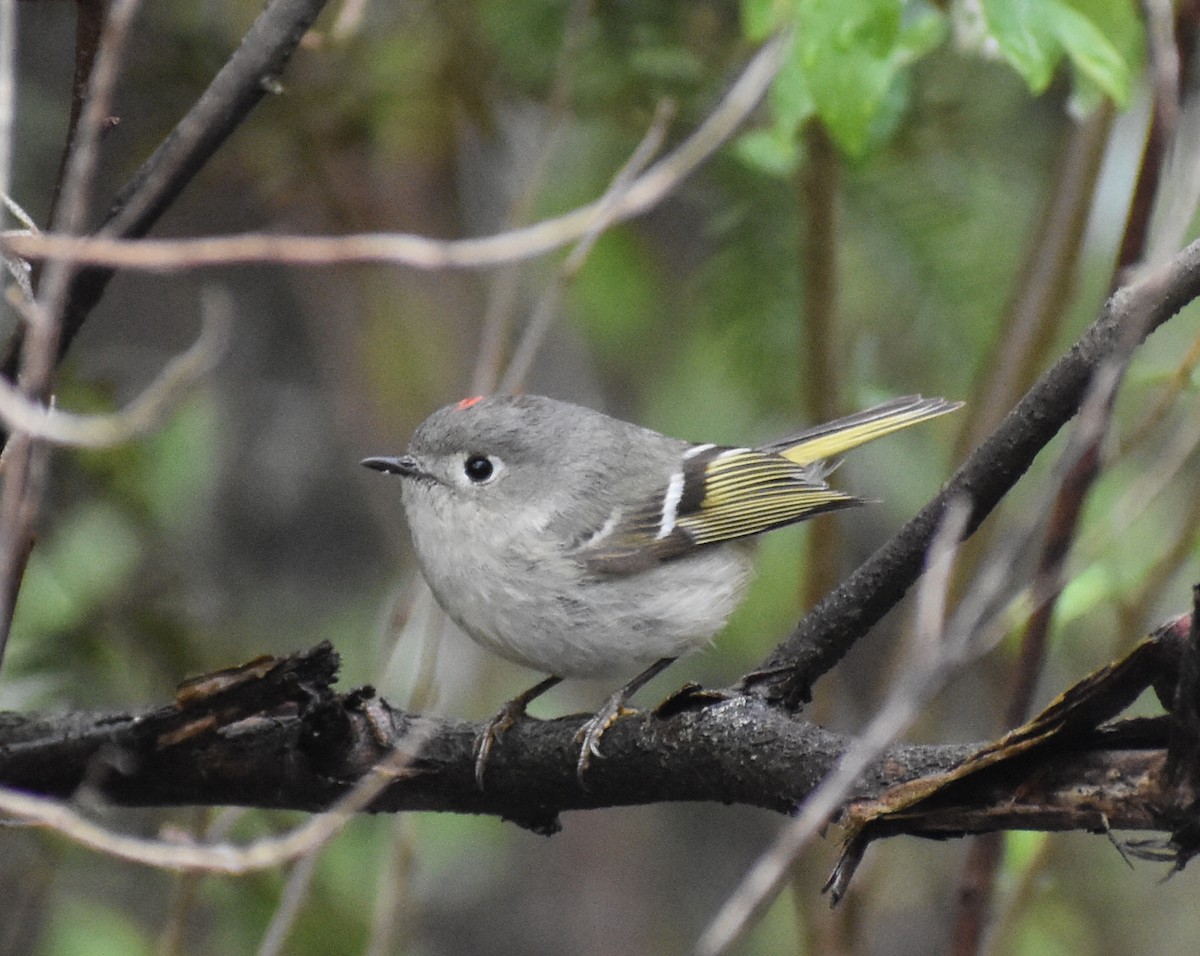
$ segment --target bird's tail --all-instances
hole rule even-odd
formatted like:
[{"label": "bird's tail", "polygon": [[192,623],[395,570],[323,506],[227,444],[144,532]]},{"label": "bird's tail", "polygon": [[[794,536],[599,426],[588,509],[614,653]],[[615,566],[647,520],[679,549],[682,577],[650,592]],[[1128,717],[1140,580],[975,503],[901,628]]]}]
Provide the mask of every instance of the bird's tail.
[{"label": "bird's tail", "polygon": [[963,403],[913,395],[895,399],[868,409],[815,427],[764,446],[762,450],[776,453],[800,465],[809,465],[822,460],[832,458],[860,445],[924,421],[957,410]]}]

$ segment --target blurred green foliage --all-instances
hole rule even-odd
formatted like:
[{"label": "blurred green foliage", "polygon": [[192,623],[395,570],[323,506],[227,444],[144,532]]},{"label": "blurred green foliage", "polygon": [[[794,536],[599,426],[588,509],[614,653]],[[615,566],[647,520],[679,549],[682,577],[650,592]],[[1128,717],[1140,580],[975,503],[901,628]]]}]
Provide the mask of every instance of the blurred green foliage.
[{"label": "blurred green foliage", "polygon": [[90,956],[147,956],[154,952],[151,939],[147,936],[145,928],[123,914],[116,907],[64,898],[58,910],[48,922],[50,929],[42,939],[37,950],[37,956],[70,956],[87,952]]},{"label": "blurred green foliage", "polygon": [[[605,233],[568,289],[528,387],[599,406],[684,438],[742,443],[780,436],[809,422],[802,377],[815,330],[831,336],[830,399],[843,412],[907,391],[968,399],[1005,333],[1074,120],[1109,99],[1124,109],[1143,75],[1145,34],[1134,0],[776,0],[576,3],[370,3],[343,34],[330,10],[284,72],[284,95],[267,99],[182,197],[162,233],[409,231],[443,238],[491,233],[571,209],[600,195],[643,136],[664,97],[677,105],[667,149],[702,122],[759,43],[782,27],[793,31],[783,68],[752,122],[656,210]],[[422,273],[397,268],[213,270],[237,302],[235,345],[217,375],[159,434],[112,452],[56,451],[38,542],[26,575],[0,696],[8,708],[125,707],[168,700],[173,682],[196,672],[332,639],[345,658],[345,685],[380,680],[386,660],[411,684],[426,646],[386,622],[389,594],[412,569],[394,486],[355,465],[363,455],[397,452],[428,411],[465,393],[490,314],[500,314],[508,352],[562,255],[482,274]],[[396,953],[683,953],[780,822],[745,808],[667,806],[567,816],[563,833],[548,842],[496,821],[440,816],[355,821],[323,854],[286,953],[367,952],[380,894],[398,892]],[[1117,459],[1093,494],[1054,634],[1041,700],[1116,654],[1168,612],[1182,608],[1200,567],[1193,545],[1168,569],[1156,565],[1200,476],[1192,454],[1158,497],[1137,494],[1196,411],[1194,380],[1187,374],[1177,413],[1130,456]],[[154,951],[168,919],[183,919],[183,953],[254,952],[277,907],[286,874],[201,880],[190,905],[166,914],[177,878],[128,866],[112,892],[94,891],[97,869],[42,835],[20,845],[52,878],[11,925],[40,954]],[[813,562],[849,569],[919,507],[951,470],[955,423],[947,419],[858,452],[834,476],[839,485],[883,503],[838,518],[840,553],[807,555],[803,527],[764,540],[755,590],[712,652],[682,663],[644,694],[647,703],[689,677],[724,685],[753,665],[794,625]],[[1007,913],[1001,953],[1129,952],[1126,924],[1191,920],[1194,873],[1147,889],[1107,846],[1012,836],[1001,892],[1032,885]],[[244,2],[144,5],[124,67],[119,123],[105,138],[99,195],[123,181],[199,93],[261,6]],[[120,407],[194,333],[201,278],[127,275],[117,280],[63,369],[60,405],[85,412]],[[852,900],[861,952],[927,952],[942,945],[962,851],[899,841],[869,856]],[[34,212],[47,205],[69,102],[73,25],[68,5],[22,4],[16,197]],[[1103,300],[1135,170],[1117,146],[1142,133],[1122,114],[1071,298],[1058,304],[1057,343],[1068,343]],[[837,148],[834,315],[806,313],[806,135],[819,121]],[[963,740],[997,733],[1008,659],[1028,607],[1017,601],[1003,648],[953,682],[916,732],[931,740]],[[855,927],[827,915],[817,890],[836,848],[832,839],[803,862],[794,895],[779,898],[739,953],[812,952]],[[462,716],[487,714],[531,676],[483,656],[453,634],[437,644],[436,709]],[[819,713],[838,728],[853,730],[885,691],[904,611],[885,621],[820,689]],[[1140,355],[1121,395],[1118,436],[1127,436],[1179,368],[1195,331],[1183,320],[1163,329]],[[988,526],[1001,544],[1024,532],[1051,487],[1052,451]],[[610,687],[567,687],[538,713],[590,709]],[[240,841],[277,830],[298,816],[249,812],[234,831]],[[197,828],[194,813],[141,814],[129,827],[152,832],[162,823]],[[0,901],[27,882],[25,863],[0,868]]]}]

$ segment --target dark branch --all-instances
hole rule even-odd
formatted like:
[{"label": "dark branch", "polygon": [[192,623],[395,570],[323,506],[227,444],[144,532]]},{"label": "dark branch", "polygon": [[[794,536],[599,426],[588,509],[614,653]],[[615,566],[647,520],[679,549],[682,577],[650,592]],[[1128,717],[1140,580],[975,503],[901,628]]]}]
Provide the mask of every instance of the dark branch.
[{"label": "dark branch", "polygon": [[[327,807],[419,727],[427,737],[411,773],[399,779],[371,806],[376,811],[431,810],[498,815],[540,832],[552,832],[563,810],[676,801],[720,801],[790,812],[824,777],[849,742],[751,696],[622,719],[605,735],[603,756],[589,770],[589,790],[579,788],[575,768],[580,717],[522,721],[505,735],[489,761],[487,793],[475,786],[473,747],[479,724],[415,716],[395,710],[367,689],[339,695],[331,689],[338,658],[327,644],[283,660],[267,658],[183,686],[174,704],[135,715],[0,716],[0,785],[65,798],[82,788],[119,805],[242,805],[315,811]],[[1133,741],[1102,735],[1074,740],[1068,752],[1042,758],[1027,754],[1009,774],[994,768],[951,806],[939,806],[903,831],[936,835],[1009,827],[1056,829],[1096,827],[1098,805],[1112,827],[1161,828],[1187,807],[1157,770],[1165,762],[1166,720],[1160,733]],[[857,787],[851,800],[871,800],[896,783],[950,771],[975,749],[966,745],[899,747],[887,753]],[[1136,788],[1115,789],[1112,774],[1136,766],[1155,770],[1135,773]],[[888,834],[904,828],[893,819]]]},{"label": "dark branch", "polygon": [[[101,234],[123,238],[137,238],[145,235],[227,138],[239,126],[262,97],[272,88],[299,42],[323,8],[326,0],[272,0],[248,31],[241,44],[195,104],[117,195],[100,229]],[[103,267],[88,267],[77,272],[70,290],[59,346],[60,359],[103,294],[115,270]],[[0,362],[0,374],[13,381],[17,375],[24,327],[19,325]]]},{"label": "dark branch", "polygon": [[105,22],[109,12],[110,0],[86,0],[76,4],[76,34],[73,83],[67,133],[47,217],[47,228],[54,229],[58,221],[58,206],[69,157],[76,141],[76,135]]},{"label": "dark branch", "polygon": [[747,688],[769,700],[795,707],[810,699],[813,682],[830,670],[862,635],[902,598],[920,575],[926,550],[950,500],[966,494],[973,506],[967,533],[972,533],[1028,469],[1039,452],[1078,411],[1093,374],[1105,361],[1126,353],[1200,293],[1200,242],[1194,242],[1167,264],[1114,294],[1106,303],[1100,317],[1036,383],[982,445],[964,463],[933,500],[802,620],[794,632],[743,682]]}]

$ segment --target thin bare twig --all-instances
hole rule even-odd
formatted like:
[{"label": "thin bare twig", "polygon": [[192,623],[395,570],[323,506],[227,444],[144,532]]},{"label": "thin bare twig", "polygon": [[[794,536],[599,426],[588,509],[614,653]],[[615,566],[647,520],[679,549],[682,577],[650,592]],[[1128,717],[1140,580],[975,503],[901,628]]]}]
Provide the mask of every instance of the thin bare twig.
[{"label": "thin bare twig", "polygon": [[208,289],[204,298],[204,321],[200,335],[191,347],[168,363],[160,374],[139,396],[118,412],[92,415],[73,414],[29,399],[21,391],[0,378],[0,419],[12,430],[51,444],[98,449],[123,444],[156,430],[191,392],[195,385],[211,372],[228,347],[231,324],[231,304],[226,294]]},{"label": "thin bare twig", "polygon": [[398,938],[402,922],[403,904],[409,897],[414,860],[416,853],[410,827],[410,818],[404,815],[396,815],[391,824],[392,833],[388,850],[381,865],[382,871],[374,901],[369,942],[364,956],[385,956],[402,951]]},{"label": "thin bare twig", "polygon": [[[1147,257],[1151,244],[1149,236],[1153,209],[1162,193],[1161,180],[1166,168],[1164,160],[1177,133],[1180,108],[1181,77],[1189,70],[1195,43],[1194,30],[1188,28],[1179,36],[1175,35],[1171,12],[1152,0],[1146,6],[1151,57],[1154,68],[1154,106],[1121,240],[1111,284],[1112,289],[1125,280],[1125,272]],[[1168,78],[1167,71],[1173,67],[1176,75]],[[1167,251],[1168,256],[1175,251],[1176,246]]]},{"label": "thin bare twig", "polygon": [[6,236],[0,239],[0,248],[28,258],[53,258],[114,268],[169,271],[238,263],[273,262],[301,265],[328,265],[371,262],[401,264],[420,269],[480,268],[510,263],[544,254],[583,237],[601,216],[617,221],[635,217],[658,204],[732,136],[759,103],[780,65],[789,35],[785,34],[765,43],[705,122],[674,151],[637,178],[613,210],[603,209],[599,200],[564,215],[534,225],[488,237],[442,241],[409,234],[367,234],[339,237],[274,236],[258,234],[205,239],[128,241],[115,239],[60,236]]},{"label": "thin bare twig", "polygon": [[412,761],[419,753],[429,734],[428,728],[417,727],[396,746],[391,756],[377,763],[352,789],[325,812],[315,815],[302,825],[281,835],[258,840],[244,847],[225,844],[198,846],[137,838],[114,833],[96,824],[63,802],[0,787],[0,811],[25,822],[49,828],[86,847],[113,857],[148,866],[176,871],[239,875],[274,868],[301,858],[332,840],[357,813],[363,810],[393,782],[406,774]]},{"label": "thin bare twig", "polygon": [[975,631],[974,626],[956,632],[952,641],[947,640],[945,605],[955,551],[971,511],[969,505],[962,500],[951,505],[929,549],[928,571],[919,590],[916,620],[917,638],[913,641],[904,679],[814,792],[808,797],[795,820],[788,824],[772,846],[758,859],[700,937],[695,949],[696,956],[718,956],[728,950],[783,885],[796,858],[836,812],[863,773],[899,734],[909,727],[924,703],[951,671]]},{"label": "thin bare twig", "polygon": [[[10,188],[15,110],[15,53],[17,33],[16,22],[16,0],[0,0],[0,196],[4,197],[6,209],[8,208]],[[5,227],[5,215],[0,210],[0,231]]]},{"label": "thin bare twig", "polygon": [[964,492],[970,495],[975,510],[968,524],[968,534],[977,527],[1026,470],[1043,447],[1076,412],[1087,393],[1094,372],[1113,356],[1123,356],[1200,292],[1200,240],[1162,266],[1149,271],[1110,297],[1100,316],[1067,353],[1045,372],[980,448],[970,456],[935,497],[889,541],[805,616],[793,633],[743,682],[765,698],[795,706],[810,698],[812,682],[828,671],[883,613],[892,607],[919,576],[922,558],[948,500]]},{"label": "thin bare twig", "polygon": [[75,4],[76,22],[74,53],[74,68],[67,131],[61,155],[60,165],[53,189],[47,222],[49,230],[58,231],[59,205],[63,198],[63,189],[71,156],[76,155],[75,144],[92,82],[97,56],[105,41],[105,31],[110,12],[111,0],[93,0]]},{"label": "thin bare twig", "polygon": [[[101,138],[110,108],[124,48],[140,0],[114,0],[100,35],[85,101],[72,135],[72,146],[64,168],[53,227],[59,233],[74,237],[83,230],[86,222]],[[60,322],[75,264],[64,261],[47,262],[38,284],[39,307],[30,326],[29,337],[44,339],[25,343],[20,378],[31,396],[40,396],[48,387],[56,355]]]},{"label": "thin bare twig", "polygon": [[[85,221],[102,128],[109,109],[121,55],[139,0],[115,0],[102,32],[87,99],[74,135],[72,151],[66,164],[59,197],[58,214],[62,230],[69,235],[81,230]],[[32,528],[39,508],[47,453],[31,436],[18,433],[4,451],[4,486],[0,494],[0,658],[2,662],[10,631],[18,592],[32,542]],[[47,263],[40,277],[36,300],[27,314],[30,318],[21,353],[19,390],[29,399],[46,400],[58,352],[62,319],[76,265],[61,261]]]},{"label": "thin bare twig", "polygon": [[[520,194],[508,210],[507,225],[511,228],[527,223],[556,147],[573,86],[579,60],[578,53],[585,33],[584,28],[591,13],[591,0],[574,0],[566,16],[562,41],[555,64],[554,79],[546,102],[547,132],[538,138],[539,147],[525,175]],[[469,394],[486,394],[494,391],[501,376],[521,274],[515,264],[499,269],[490,279],[480,336],[479,349]]]},{"label": "thin bare twig", "polygon": [[[1183,66],[1174,31],[1174,13],[1170,4],[1145,0],[1154,82],[1154,109],[1111,283],[1115,288],[1125,272],[1144,257],[1155,266],[1177,252],[1200,197],[1200,177],[1195,170],[1195,147],[1200,141],[1200,119],[1194,105],[1180,123],[1180,79]],[[1026,718],[1044,661],[1051,623],[1062,587],[1065,562],[1076,535],[1081,512],[1100,470],[1101,442],[1109,426],[1116,391],[1140,333],[1134,322],[1124,331],[1125,344],[1097,372],[1071,441],[1077,449],[1059,487],[1036,575],[1046,586],[1046,598],[1035,606],[1026,626],[1012,672],[1004,719],[1006,729],[1019,725]],[[997,874],[1005,853],[1002,835],[992,832],[973,841],[964,867],[949,951],[956,956],[972,956],[981,950]]]},{"label": "thin bare twig", "polygon": [[1174,137],[1180,115],[1182,64],[1175,28],[1175,9],[1171,0],[1142,0],[1141,4],[1146,20],[1150,74],[1154,91],[1153,106],[1167,140]]},{"label": "thin bare twig", "polygon": [[[814,118],[805,129],[806,159],[796,175],[795,189],[801,208],[802,232],[798,251],[802,284],[800,352],[796,359],[803,378],[799,388],[805,415],[810,422],[830,421],[843,412],[840,380],[843,361],[836,344],[838,297],[838,207],[841,176],[840,157],[824,124]],[[804,579],[800,596],[801,607],[810,607],[835,586],[840,575],[841,525],[837,522],[814,522],[806,529]]]},{"label": "thin bare twig", "polygon": [[956,456],[965,455],[985,438],[1002,416],[1035,379],[1046,354],[1069,314],[1067,306],[1074,287],[1088,216],[1112,124],[1113,109],[1106,104],[1085,121],[1070,128],[1059,151],[1054,181],[1034,238],[1029,245],[1004,313],[994,324],[998,335],[972,389],[973,394],[966,404],[967,416],[954,449]]},{"label": "thin bare twig", "polygon": [[[19,303],[31,303],[35,296],[32,278],[31,264],[15,256],[3,255],[2,259],[5,268],[14,280]],[[40,231],[27,212],[7,194],[2,194],[1,198],[5,209],[15,217],[24,227],[23,233],[36,235]],[[0,296],[0,306],[9,302],[8,296]]]},{"label": "thin bare twig", "polygon": [[[916,715],[917,709],[959,664],[987,648],[1001,635],[997,599],[1034,533],[1035,525],[1026,536],[1026,543],[1013,549],[1006,560],[996,560],[985,567],[986,576],[964,599],[946,632],[954,637],[935,649],[921,647],[922,653],[910,653],[915,664],[902,670],[903,679],[855,744],[847,750],[839,764],[805,805],[799,817],[754,868],[722,909],[701,940],[696,952],[709,956],[725,951],[779,888],[793,860],[853,786],[854,779]],[[1108,421],[1114,394],[1133,346],[1146,332],[1137,320],[1122,330],[1126,348],[1118,349],[1094,374],[1078,425],[1064,455],[1064,489],[1050,514],[1059,514],[1058,529],[1046,549],[1042,569],[1031,586],[1034,606],[1044,612],[1031,626],[1027,670],[1035,674],[1040,658],[1044,625],[1062,584],[1061,575],[1066,546],[1095,468],[1099,444]],[[918,593],[917,620],[919,634],[942,633],[931,624],[943,618],[942,606],[928,603],[925,583]],[[951,533],[964,534],[973,506],[963,503],[956,525],[947,518],[933,541]],[[1032,689],[1024,672],[1014,693],[1024,708]],[[832,787],[835,779],[840,781],[831,803],[824,802],[826,787]],[[999,860],[994,847],[984,847],[978,853],[990,850],[987,860]],[[858,747],[868,747],[864,763],[858,763]],[[1070,515],[1060,513],[1069,505]]]},{"label": "thin bare twig", "polygon": [[[1084,505],[1100,471],[1102,441],[1108,429],[1123,365],[1112,361],[1099,369],[1063,457],[1067,464],[1054,497],[1031,591],[1039,597],[1025,626],[1016,660],[1013,662],[1003,721],[1005,731],[1018,726],[1026,719],[1044,663],[1053,616],[1065,583],[1066,561],[1075,538]],[[990,833],[975,839],[968,854],[958,896],[958,908],[952,932],[951,952],[956,956],[969,956],[979,951],[994,889],[994,879],[1004,853],[1002,834]]]},{"label": "thin bare twig", "polygon": [[280,899],[255,956],[276,956],[283,951],[286,942],[311,888],[318,857],[317,852],[308,852],[297,860],[286,882]]},{"label": "thin bare twig", "polygon": [[[177,956],[186,952],[184,941],[188,916],[195,907],[197,894],[205,874],[198,872],[184,872],[176,875],[164,923],[159,933],[155,948],[155,956]],[[202,829],[201,841],[208,844],[224,841],[248,811],[239,807],[206,814],[209,824]]]},{"label": "thin bare twig", "polygon": [[532,369],[536,355],[552,324],[566,286],[575,278],[600,237],[613,223],[615,210],[630,187],[631,182],[661,147],[675,112],[674,102],[664,101],[659,104],[652,122],[641,142],[613,179],[609,187],[596,205],[597,213],[595,220],[565,260],[555,276],[545,289],[528,321],[498,388],[501,393],[518,389]]},{"label": "thin bare twig", "polygon": [[[270,0],[234,52],[199,99],[122,189],[104,220],[103,234],[128,238],[144,235],[263,96],[276,87],[275,81],[303,35],[323,7],[325,0]],[[77,270],[66,294],[56,360],[64,353],[105,290],[115,270],[97,267]],[[25,330],[19,325],[0,360],[0,374],[15,379]]]}]

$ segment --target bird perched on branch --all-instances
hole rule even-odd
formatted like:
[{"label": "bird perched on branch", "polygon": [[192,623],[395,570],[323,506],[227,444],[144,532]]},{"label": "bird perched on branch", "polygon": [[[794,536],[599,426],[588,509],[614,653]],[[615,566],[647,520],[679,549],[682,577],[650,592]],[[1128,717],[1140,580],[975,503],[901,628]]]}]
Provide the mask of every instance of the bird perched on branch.
[{"label": "bird perched on branch", "polygon": [[497,654],[550,676],[512,700],[488,723],[476,746],[476,779],[481,788],[490,749],[534,699],[565,678],[623,675],[645,668],[613,695],[581,729],[577,771],[581,781],[606,729],[625,712],[629,697],[676,658],[709,643],[744,597],[753,570],[749,539],[763,532],[865,501],[829,487],[827,460],[859,445],[956,409],[960,405],[940,398],[904,397],[756,448],[688,443],[573,404],[531,395],[470,398],[435,412],[418,428],[403,456],[365,458],[363,466],[402,477],[401,496],[421,571],[442,608],[472,638]]}]

